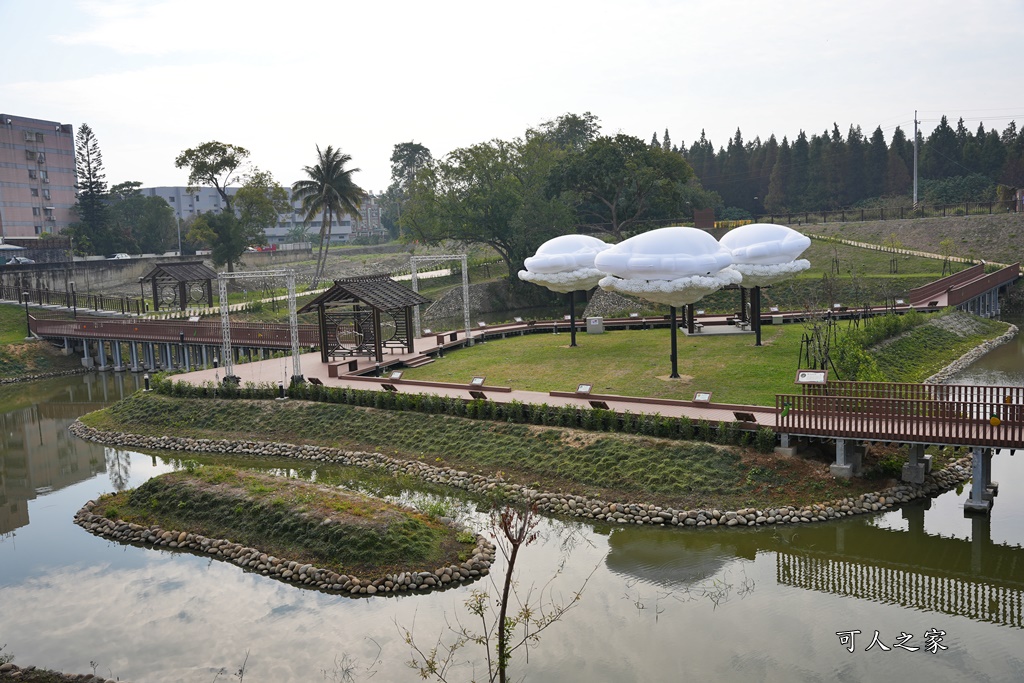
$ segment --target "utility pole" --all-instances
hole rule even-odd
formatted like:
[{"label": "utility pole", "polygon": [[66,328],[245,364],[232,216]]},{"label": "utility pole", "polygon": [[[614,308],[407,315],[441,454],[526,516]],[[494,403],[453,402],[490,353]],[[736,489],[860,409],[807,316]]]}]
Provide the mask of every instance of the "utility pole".
[{"label": "utility pole", "polygon": [[915,110],[914,119],[914,137],[913,148],[914,152],[913,167],[913,208],[916,210],[918,206],[918,128],[919,122],[917,118],[917,110]]}]

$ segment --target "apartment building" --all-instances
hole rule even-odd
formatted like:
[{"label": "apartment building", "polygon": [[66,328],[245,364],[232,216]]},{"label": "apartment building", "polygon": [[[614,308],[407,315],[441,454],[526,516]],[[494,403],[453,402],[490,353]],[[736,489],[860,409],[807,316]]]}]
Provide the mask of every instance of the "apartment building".
[{"label": "apartment building", "polygon": [[76,180],[74,134],[73,125],[0,113],[0,237],[28,238],[58,233],[75,220],[72,209],[76,202],[75,184]]}]

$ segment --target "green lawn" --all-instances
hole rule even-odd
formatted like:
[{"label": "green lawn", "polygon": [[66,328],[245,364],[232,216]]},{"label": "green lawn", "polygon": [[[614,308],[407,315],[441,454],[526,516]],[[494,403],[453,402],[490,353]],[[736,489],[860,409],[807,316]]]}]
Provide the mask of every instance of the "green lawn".
[{"label": "green lawn", "polygon": [[24,307],[12,304],[0,304],[0,344],[5,344],[23,341],[26,335],[26,331],[25,312]]},{"label": "green lawn", "polygon": [[774,394],[792,392],[803,328],[799,325],[763,326],[761,347],[754,347],[754,335],[678,335],[678,366],[681,379],[670,381],[670,335],[668,329],[646,330],[618,330],[596,335],[577,332],[577,348],[569,348],[569,334],[536,334],[491,341],[451,353],[427,366],[406,370],[405,378],[466,383],[475,375],[486,375],[487,383],[534,391],[574,390],[579,383],[593,383],[595,393],[601,393],[679,399],[691,399],[695,390],[712,391],[714,402],[774,405]]}]

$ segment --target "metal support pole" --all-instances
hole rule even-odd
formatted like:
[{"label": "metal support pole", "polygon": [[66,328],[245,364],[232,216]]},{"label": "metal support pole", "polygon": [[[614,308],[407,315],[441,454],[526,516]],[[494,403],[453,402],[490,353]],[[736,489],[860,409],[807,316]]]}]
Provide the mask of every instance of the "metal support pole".
[{"label": "metal support pole", "polygon": [[[411,285],[413,292],[418,292],[418,277],[417,262],[415,258],[411,258]],[[421,326],[419,305],[413,306],[414,330],[415,338],[419,338],[421,335]]]},{"label": "metal support pole", "polygon": [[670,307],[671,317],[671,328],[670,332],[671,336],[671,371],[670,378],[679,378],[677,363],[677,314],[675,305]]},{"label": "metal support pole", "polygon": [[752,322],[755,332],[755,346],[761,346],[761,286],[755,286],[752,292],[752,308],[753,318]]},{"label": "metal support pole", "polygon": [[26,338],[31,338],[31,330],[29,308],[29,292],[22,292],[24,302],[26,321]]},{"label": "metal support pole", "polygon": [[467,256],[465,254],[461,255],[462,277],[462,284],[464,308],[464,322],[466,333],[467,345],[471,347],[474,343],[471,335],[470,328],[469,299],[468,268]]},{"label": "metal support pole", "polygon": [[570,317],[570,347],[576,347],[576,335],[575,312],[575,301],[574,292],[569,292],[568,295],[569,299]]}]

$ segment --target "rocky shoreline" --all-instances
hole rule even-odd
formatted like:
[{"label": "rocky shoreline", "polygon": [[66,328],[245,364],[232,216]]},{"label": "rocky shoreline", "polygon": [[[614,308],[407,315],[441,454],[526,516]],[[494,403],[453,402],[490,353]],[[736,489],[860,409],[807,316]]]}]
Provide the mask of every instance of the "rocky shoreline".
[{"label": "rocky shoreline", "polygon": [[495,546],[482,535],[477,535],[473,554],[468,560],[429,571],[406,571],[373,579],[341,574],[306,563],[275,557],[256,549],[222,539],[214,539],[184,531],[166,530],[154,525],[144,526],[111,519],[92,513],[97,501],[89,501],[76,513],[74,521],[89,532],[116,542],[190,551],[234,564],[244,569],[299,586],[327,592],[359,596],[387,595],[403,592],[422,592],[446,588],[461,583],[470,582],[488,574],[495,555]]},{"label": "rocky shoreline", "polygon": [[10,384],[48,379],[59,377],[73,376],[86,374],[95,370],[84,368],[78,369],[28,375],[13,377],[6,377],[0,378],[0,385]]},{"label": "rocky shoreline", "polygon": [[1020,332],[1017,327],[1011,324],[1006,332],[998,337],[984,342],[951,363],[935,374],[924,380],[924,384],[942,384],[947,382],[954,376],[997,347],[1009,342]]},{"label": "rocky shoreline", "polygon": [[283,457],[383,470],[397,474],[405,474],[433,483],[456,487],[478,495],[498,493],[511,500],[534,506],[541,512],[619,524],[703,527],[746,527],[810,523],[881,511],[919,499],[930,497],[951,489],[970,478],[970,458],[963,458],[928,476],[922,485],[904,483],[871,493],[801,506],[782,506],[764,509],[744,508],[737,510],[700,509],[683,510],[637,502],[611,502],[579,495],[538,491],[523,485],[506,482],[500,477],[490,477],[452,468],[390,457],[380,453],[357,452],[328,447],[243,440],[219,440],[176,437],[154,437],[96,430],[77,421],[68,429],[78,437],[119,447],[263,457]]}]

